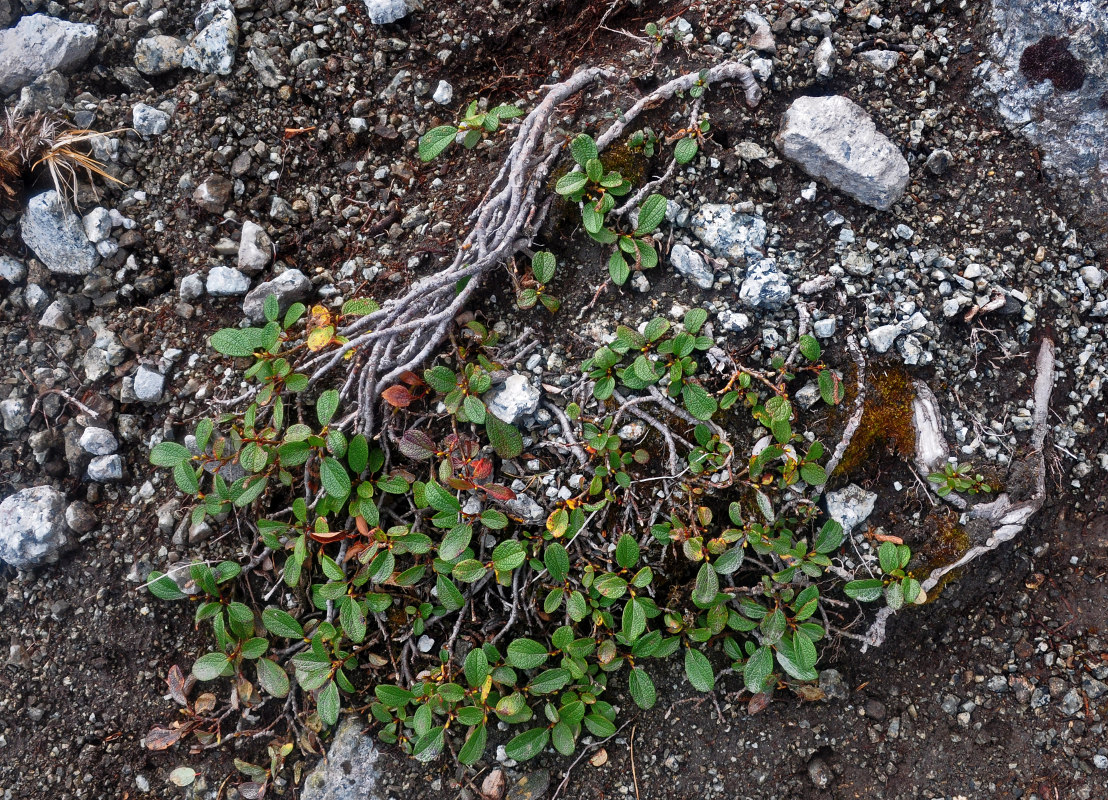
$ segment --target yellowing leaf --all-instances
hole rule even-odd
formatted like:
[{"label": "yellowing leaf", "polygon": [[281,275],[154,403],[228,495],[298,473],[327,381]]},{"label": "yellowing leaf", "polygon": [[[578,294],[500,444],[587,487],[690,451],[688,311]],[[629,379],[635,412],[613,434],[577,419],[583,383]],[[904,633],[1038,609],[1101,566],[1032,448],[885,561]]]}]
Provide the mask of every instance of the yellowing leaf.
[{"label": "yellowing leaf", "polygon": [[308,337],[307,344],[309,350],[314,352],[322,349],[330,343],[334,335],[334,330],[333,326],[326,326],[312,330]]}]

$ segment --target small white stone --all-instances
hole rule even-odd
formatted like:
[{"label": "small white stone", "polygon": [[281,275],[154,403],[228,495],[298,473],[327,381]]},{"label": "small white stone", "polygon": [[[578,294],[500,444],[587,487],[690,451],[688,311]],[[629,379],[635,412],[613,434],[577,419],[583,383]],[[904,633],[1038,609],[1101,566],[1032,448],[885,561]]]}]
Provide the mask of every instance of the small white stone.
[{"label": "small white stone", "polygon": [[452,102],[453,96],[453,88],[451,84],[444,80],[440,80],[432,96],[433,101],[441,105],[448,105]]}]

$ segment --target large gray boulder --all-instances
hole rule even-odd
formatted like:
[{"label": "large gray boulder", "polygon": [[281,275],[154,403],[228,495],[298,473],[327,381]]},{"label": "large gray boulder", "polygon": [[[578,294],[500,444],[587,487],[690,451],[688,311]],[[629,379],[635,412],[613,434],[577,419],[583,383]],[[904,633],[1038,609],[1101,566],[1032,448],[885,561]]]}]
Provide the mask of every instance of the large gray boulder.
[{"label": "large gray boulder", "polygon": [[367,732],[367,726],[358,718],[348,717],[339,724],[326,759],[320,762],[306,778],[301,794],[301,800],[378,800],[377,785],[380,779],[380,771],[377,765],[379,754],[374,742],[374,737]]},{"label": "large gray boulder", "polygon": [[1108,218],[1108,118],[1108,5],[1101,0],[991,0],[992,34],[987,41],[991,57],[975,70],[984,88],[983,98],[992,103],[1004,123],[1042,151],[1042,164],[1050,175],[1063,179],[1063,195],[1073,195],[1074,207],[1103,229]]},{"label": "large gray boulder", "polygon": [[50,271],[60,274],[82,276],[92,271],[100,260],[99,255],[85,233],[82,218],[65,203],[55,190],[49,190],[31,198],[21,222],[21,231],[23,240]]},{"label": "large gray boulder", "polygon": [[878,131],[872,119],[862,108],[845,96],[801,97],[793,102],[783,116],[781,128],[773,141],[786,158],[796,163],[807,173],[865,204],[886,211],[903,196],[909,177],[908,163],[895,144]]},{"label": "large gray boulder", "polygon": [[97,29],[95,25],[72,23],[42,14],[34,14],[21,18],[16,27],[0,30],[0,94],[10,94],[31,83],[40,76],[52,70],[64,72],[80,66],[96,47]]},{"label": "large gray boulder", "polygon": [[21,490],[0,503],[0,560],[18,569],[29,569],[39,565],[56,561],[58,552],[67,542],[67,527],[65,521],[65,496],[51,486],[41,486]]}]

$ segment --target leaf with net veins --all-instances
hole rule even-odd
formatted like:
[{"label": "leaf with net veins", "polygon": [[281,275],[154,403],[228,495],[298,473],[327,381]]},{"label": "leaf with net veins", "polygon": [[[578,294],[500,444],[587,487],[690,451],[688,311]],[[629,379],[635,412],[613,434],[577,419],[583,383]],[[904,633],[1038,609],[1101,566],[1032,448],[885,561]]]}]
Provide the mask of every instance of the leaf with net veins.
[{"label": "leaf with net veins", "polygon": [[684,664],[686,675],[690,683],[697,691],[704,692],[711,691],[714,687],[714,674],[710,663],[705,655],[694,647],[686,648]]},{"label": "leaf with net veins", "polygon": [[454,140],[459,128],[452,126],[445,125],[432,128],[419,140],[419,157],[424,162],[432,160],[443,152]]},{"label": "leaf with net veins", "polygon": [[411,404],[413,397],[407,388],[399,385],[394,385],[383,391],[381,395],[384,400],[392,406],[396,408],[406,408]]},{"label": "leaf with net veins", "polygon": [[652,194],[645,199],[640,207],[636,235],[645,235],[653,232],[665,218],[667,207],[667,200],[662,194]]},{"label": "leaf with net veins", "polygon": [[502,458],[508,459],[517,457],[523,452],[523,446],[522,435],[514,426],[501,420],[491,412],[486,415],[485,422],[485,428],[494,451]]}]

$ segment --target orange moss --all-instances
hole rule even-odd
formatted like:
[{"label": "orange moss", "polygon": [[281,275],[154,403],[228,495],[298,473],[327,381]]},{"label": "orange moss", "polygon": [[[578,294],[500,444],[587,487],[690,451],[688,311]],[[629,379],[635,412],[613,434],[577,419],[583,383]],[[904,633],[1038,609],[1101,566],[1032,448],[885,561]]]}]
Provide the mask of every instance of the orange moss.
[{"label": "orange moss", "polygon": [[834,474],[838,476],[850,475],[865,467],[866,463],[886,453],[891,453],[904,458],[910,458],[915,452],[915,432],[912,409],[915,392],[910,376],[901,368],[889,365],[872,365],[867,372],[866,395],[861,423]]}]

